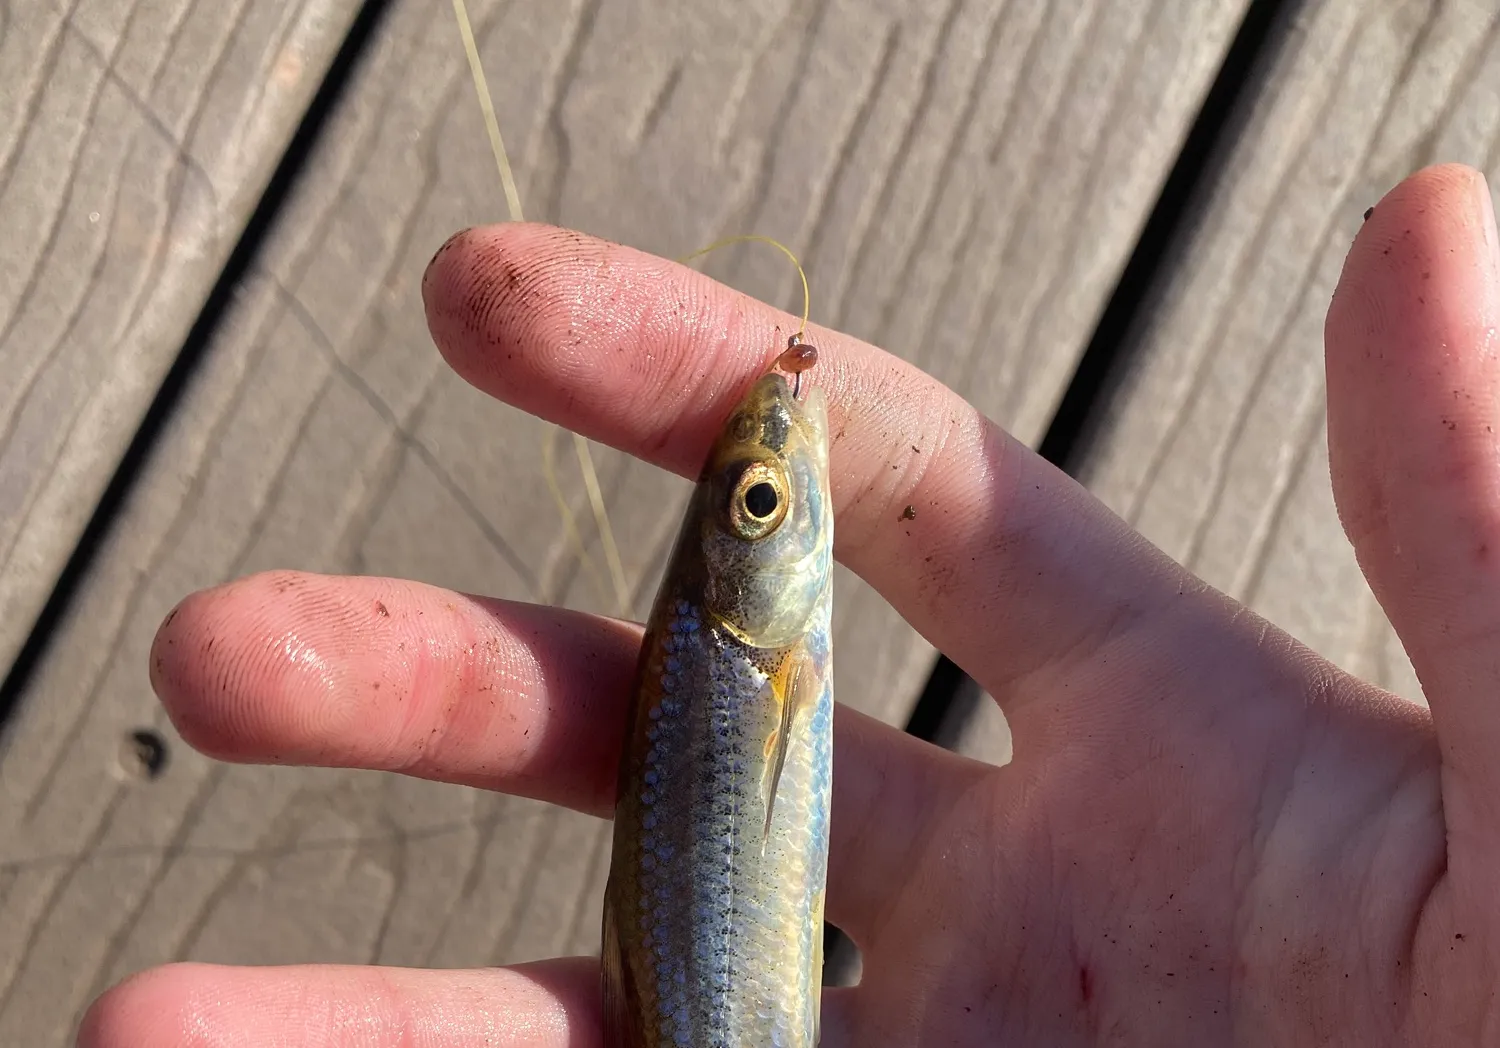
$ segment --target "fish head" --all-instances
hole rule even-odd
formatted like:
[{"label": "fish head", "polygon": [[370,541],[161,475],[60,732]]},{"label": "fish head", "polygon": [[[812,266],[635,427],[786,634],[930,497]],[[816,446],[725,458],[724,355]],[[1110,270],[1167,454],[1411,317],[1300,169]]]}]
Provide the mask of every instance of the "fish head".
[{"label": "fish head", "polygon": [[701,529],[706,605],[711,614],[745,643],[762,649],[794,643],[808,631],[829,583],[832,567],[833,514],[829,486],[829,444],[826,402],[822,389],[814,388],[798,399],[783,375],[773,372],[758,380],[731,414],[709,456],[702,483],[705,500]]}]

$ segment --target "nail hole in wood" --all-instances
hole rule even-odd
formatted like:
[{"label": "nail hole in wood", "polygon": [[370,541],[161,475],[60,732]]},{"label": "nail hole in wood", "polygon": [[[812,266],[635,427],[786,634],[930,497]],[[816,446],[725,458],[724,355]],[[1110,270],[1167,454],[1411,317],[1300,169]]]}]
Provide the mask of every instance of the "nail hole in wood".
[{"label": "nail hole in wood", "polygon": [[122,767],[129,777],[145,781],[154,780],[162,774],[167,763],[168,753],[166,741],[159,732],[151,729],[138,729],[128,733],[122,742],[120,757]]}]

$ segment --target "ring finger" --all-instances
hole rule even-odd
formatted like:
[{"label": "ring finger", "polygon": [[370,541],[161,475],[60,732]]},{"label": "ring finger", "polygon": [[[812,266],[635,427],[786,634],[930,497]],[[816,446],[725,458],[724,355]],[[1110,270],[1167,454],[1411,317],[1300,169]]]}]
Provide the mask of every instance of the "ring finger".
[{"label": "ring finger", "polygon": [[[557,609],[471,597],[407,581],[277,572],[254,576],[193,595],[167,617],[152,647],[152,681],[184,739],[208,754],[230,761],[379,769],[498,790],[606,817],[613,809],[619,748],[640,639],[638,626]],[[828,899],[829,919],[859,940],[922,842],[924,829],[980,767],[848,709],[840,709],[835,725],[837,753]]]}]

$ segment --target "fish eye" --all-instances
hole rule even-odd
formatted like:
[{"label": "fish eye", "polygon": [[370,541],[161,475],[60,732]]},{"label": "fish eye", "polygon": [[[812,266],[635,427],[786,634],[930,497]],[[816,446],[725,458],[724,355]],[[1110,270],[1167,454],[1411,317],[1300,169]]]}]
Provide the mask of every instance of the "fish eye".
[{"label": "fish eye", "polygon": [[778,493],[772,484],[762,481],[751,486],[745,493],[745,507],[749,515],[759,520],[768,518],[774,514],[779,502]]},{"label": "fish eye", "polygon": [[734,486],[728,507],[729,527],[738,537],[748,541],[758,540],[772,533],[785,518],[788,506],[785,480],[779,470],[769,463],[759,462],[750,465],[743,471]]}]

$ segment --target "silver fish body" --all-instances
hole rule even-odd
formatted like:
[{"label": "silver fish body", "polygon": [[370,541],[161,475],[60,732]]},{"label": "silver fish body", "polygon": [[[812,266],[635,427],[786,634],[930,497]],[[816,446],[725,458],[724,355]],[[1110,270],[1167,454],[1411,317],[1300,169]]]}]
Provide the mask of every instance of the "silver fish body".
[{"label": "silver fish body", "polygon": [[832,540],[826,414],[819,390],[799,402],[780,375],[760,379],[727,423],[693,496],[648,626],[622,760],[611,868],[605,903],[603,952],[606,1048],[812,1048],[818,1036],[824,891],[827,863],[833,706],[830,640]]}]

